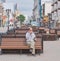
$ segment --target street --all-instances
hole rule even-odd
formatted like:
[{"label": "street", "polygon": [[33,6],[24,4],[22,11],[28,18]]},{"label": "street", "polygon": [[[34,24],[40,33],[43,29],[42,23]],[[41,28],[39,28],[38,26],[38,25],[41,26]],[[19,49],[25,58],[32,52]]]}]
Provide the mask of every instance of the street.
[{"label": "street", "polygon": [[[60,35],[60,0],[0,0],[0,54],[2,53],[2,55],[0,55],[0,60],[1,61],[60,61],[60,37],[59,39]],[[26,49],[28,51],[29,49],[32,50],[32,54],[35,54],[35,48],[38,53],[43,51],[44,52],[39,55],[40,54],[36,54],[36,56],[33,56],[29,54],[22,54],[24,52],[25,52]],[[12,54],[13,53],[9,54],[9,53],[4,54],[2,50],[6,50],[7,48],[7,51],[11,50],[11,53],[13,49],[14,53]],[[27,39],[29,43],[27,45],[26,41]],[[21,53],[21,54],[18,54],[17,55],[16,51],[20,53]],[[26,38],[26,33],[28,34]],[[42,43],[42,40],[46,40],[44,41]],[[28,28],[33,27],[30,29]],[[36,38],[36,40],[34,39]],[[15,52],[16,54],[14,54]],[[35,36],[36,34],[36,37]],[[31,46],[33,47],[30,47]],[[23,49],[23,52],[22,51]]]},{"label": "street", "polygon": [[44,53],[40,55],[33,56],[29,56],[26,54],[27,55],[21,54],[22,55],[16,54],[6,54],[0,55],[0,61],[60,61],[60,39],[56,41],[44,41]]}]

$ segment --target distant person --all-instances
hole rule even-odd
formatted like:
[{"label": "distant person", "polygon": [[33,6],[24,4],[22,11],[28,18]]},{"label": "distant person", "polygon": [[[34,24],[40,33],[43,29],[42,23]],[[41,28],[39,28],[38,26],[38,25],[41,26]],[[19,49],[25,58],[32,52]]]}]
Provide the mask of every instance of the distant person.
[{"label": "distant person", "polygon": [[30,53],[31,51],[32,55],[35,55],[35,43],[36,37],[34,33],[32,28],[30,27],[29,26],[28,32],[26,34],[26,40],[27,44],[30,48]]}]

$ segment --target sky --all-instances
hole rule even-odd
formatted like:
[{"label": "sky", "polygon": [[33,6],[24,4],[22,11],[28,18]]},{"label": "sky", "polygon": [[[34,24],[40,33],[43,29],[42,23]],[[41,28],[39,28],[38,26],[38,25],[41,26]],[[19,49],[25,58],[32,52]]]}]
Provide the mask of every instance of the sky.
[{"label": "sky", "polygon": [[[18,3],[18,9],[24,14],[30,16],[32,15],[32,11],[34,2],[34,0],[6,0],[6,2],[13,3]],[[50,1],[48,0],[41,0],[44,1]],[[13,5],[9,6],[12,7],[12,6]]]}]

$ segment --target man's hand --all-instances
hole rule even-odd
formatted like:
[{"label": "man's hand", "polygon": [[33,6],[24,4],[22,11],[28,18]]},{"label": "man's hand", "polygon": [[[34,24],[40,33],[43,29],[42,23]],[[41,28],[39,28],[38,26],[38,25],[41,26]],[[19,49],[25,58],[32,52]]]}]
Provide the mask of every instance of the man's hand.
[{"label": "man's hand", "polygon": [[34,38],[34,42],[35,41],[38,39]]}]

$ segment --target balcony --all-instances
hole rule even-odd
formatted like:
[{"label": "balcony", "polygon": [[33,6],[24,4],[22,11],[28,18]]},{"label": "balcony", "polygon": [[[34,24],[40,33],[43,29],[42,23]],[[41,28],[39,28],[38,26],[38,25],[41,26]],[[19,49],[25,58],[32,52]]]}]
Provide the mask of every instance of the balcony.
[{"label": "balcony", "polygon": [[52,14],[54,10],[54,5],[52,8],[52,12],[51,10]]},{"label": "balcony", "polygon": [[51,13],[54,13],[54,10],[52,10]]},{"label": "balcony", "polygon": [[57,3],[57,0],[54,0],[54,3]]},{"label": "balcony", "polygon": [[58,7],[57,6],[59,5],[55,4],[54,5],[54,11],[57,11]]},{"label": "balcony", "polygon": [[60,1],[58,1],[58,9],[60,9]]},{"label": "balcony", "polygon": [[52,2],[52,6],[54,6],[54,4],[57,4],[57,0],[53,0]]},{"label": "balcony", "polygon": [[58,20],[58,16],[56,16],[56,20]]},{"label": "balcony", "polygon": [[52,16],[52,20],[55,20],[54,16]]},{"label": "balcony", "polygon": [[60,18],[60,10],[58,10],[58,15]]}]

